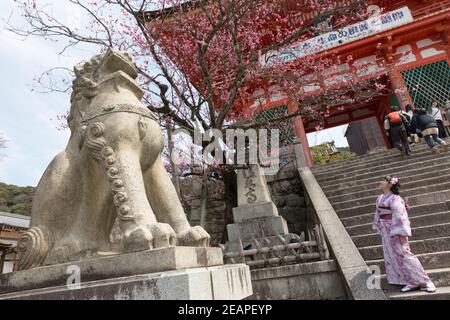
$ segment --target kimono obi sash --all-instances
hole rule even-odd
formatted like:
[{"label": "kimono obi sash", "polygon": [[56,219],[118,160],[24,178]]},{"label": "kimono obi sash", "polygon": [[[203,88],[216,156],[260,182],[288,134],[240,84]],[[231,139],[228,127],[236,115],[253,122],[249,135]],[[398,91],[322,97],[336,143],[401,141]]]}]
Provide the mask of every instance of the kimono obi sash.
[{"label": "kimono obi sash", "polygon": [[392,218],[392,212],[390,207],[379,207],[378,209],[380,213],[380,218],[386,220],[391,220]]}]

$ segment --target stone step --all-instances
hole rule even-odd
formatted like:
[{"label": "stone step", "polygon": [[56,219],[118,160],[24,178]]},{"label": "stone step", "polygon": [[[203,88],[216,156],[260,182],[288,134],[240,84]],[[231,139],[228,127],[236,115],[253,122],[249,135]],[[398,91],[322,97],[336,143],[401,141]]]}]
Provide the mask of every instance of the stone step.
[{"label": "stone step", "polygon": [[381,178],[387,175],[393,174],[398,175],[405,171],[423,168],[427,168],[432,166],[441,164],[445,161],[448,162],[450,158],[450,154],[437,155],[430,155],[429,157],[425,157],[421,159],[410,159],[406,161],[399,161],[394,163],[386,164],[381,163],[379,165],[360,170],[350,170],[346,173],[331,175],[327,175],[326,177],[316,178],[320,185],[324,186],[356,180],[372,178],[377,176]]},{"label": "stone step", "polygon": [[[412,207],[412,208],[408,215],[411,218],[424,215],[440,213],[450,210],[450,201],[448,205],[446,202],[438,202],[440,203],[429,204],[417,206]],[[341,221],[345,227],[358,226],[356,225],[372,224],[374,219],[374,210],[373,212],[345,218],[341,218]]]},{"label": "stone step", "polygon": [[[409,199],[422,194],[427,194],[437,192],[442,192],[449,191],[450,196],[450,180],[445,179],[444,182],[437,183],[432,185],[422,185],[422,186],[407,190],[402,190],[401,195],[404,199]],[[334,209],[337,210],[349,208],[356,206],[360,206],[365,204],[369,204],[376,200],[380,193],[372,195],[368,195],[363,198],[352,199],[346,200],[339,202],[332,202],[330,201]],[[439,181],[436,177],[436,182]]]},{"label": "stone step", "polygon": [[416,291],[408,293],[394,292],[386,292],[387,297],[391,300],[450,300],[450,285],[445,287],[438,287],[435,293],[428,293],[424,291]]},{"label": "stone step", "polygon": [[[380,236],[372,228],[376,198],[380,193],[377,187],[379,181],[386,175],[395,175],[400,178],[402,186],[402,197],[413,207],[409,213],[412,226],[411,250],[416,254],[437,286],[444,288],[443,292],[432,295],[424,293],[416,293],[417,296],[437,296],[450,298],[450,153],[438,155],[433,155],[427,146],[423,144],[414,148],[413,154],[409,157],[402,157],[397,150],[392,150],[382,153],[312,168],[316,178],[364,259],[371,265],[378,265],[384,273],[385,270]],[[389,297],[402,299],[407,296],[414,300],[414,294],[397,294],[401,288],[387,284],[385,275],[381,278],[383,289],[396,292],[389,292]]]},{"label": "stone step", "polygon": [[[450,268],[439,268],[441,269],[437,269],[427,270],[427,273],[437,288],[450,286]],[[382,275],[381,278],[381,288],[386,292],[399,292],[399,290],[404,286],[392,285],[387,282],[387,280],[386,275]]]},{"label": "stone step", "polygon": [[[430,225],[412,228],[412,235],[411,240],[422,240],[431,238],[442,237],[450,237],[450,223],[446,223],[444,224],[440,224]],[[363,235],[352,236],[352,240],[357,247],[364,247],[377,245],[381,245],[382,241],[380,236],[376,233],[372,233]]]},{"label": "stone step", "polygon": [[329,163],[321,165],[315,165],[312,169],[314,173],[319,173],[330,170],[337,170],[343,168],[347,168],[352,165],[358,164],[367,161],[371,161],[377,159],[384,158],[395,155],[398,155],[398,150],[392,148],[379,153],[371,154],[360,155],[350,159],[336,161]]},{"label": "stone step", "polygon": [[[427,178],[420,180],[414,180],[410,182],[405,182],[400,176],[402,195],[409,195],[408,192],[409,190],[413,190],[420,187],[433,185],[438,184],[446,183],[450,182],[450,168],[448,174],[444,174],[438,171],[433,174],[425,174]],[[348,200],[357,199],[369,196],[376,196],[380,194],[380,192],[377,187],[378,184],[372,184],[372,189],[368,190],[352,191],[338,195],[332,196],[327,195],[328,200],[332,203],[341,202]]]},{"label": "stone step", "polygon": [[[351,167],[356,164],[364,162],[370,162],[374,160],[386,159],[386,158],[399,155],[399,151],[395,148],[392,148],[379,153],[361,155],[351,159],[342,160],[329,163],[322,165],[317,165],[313,167],[314,172],[320,173],[324,170],[336,169],[343,168],[347,167],[347,168]],[[422,143],[416,144],[412,147],[413,153],[419,153],[425,150],[430,150],[426,143]],[[450,141],[450,137],[445,140],[449,143]]]},{"label": "stone step", "polygon": [[363,155],[350,159],[336,161],[329,163],[321,165],[316,165],[312,167],[313,173],[317,174],[332,170],[338,170],[347,168],[353,165],[380,159],[392,156],[395,154],[398,155],[398,150],[394,149],[390,149],[383,152],[378,153],[370,155]]},{"label": "stone step", "polygon": [[[320,181],[324,178],[330,177],[338,175],[344,175],[348,173],[354,171],[360,171],[362,172],[367,169],[379,166],[386,166],[391,165],[397,163],[402,163],[403,165],[407,163],[424,161],[424,160],[432,158],[436,156],[430,150],[424,149],[419,151],[413,152],[410,156],[406,157],[402,157],[399,153],[394,154],[387,157],[382,157],[369,160],[371,161],[366,161],[352,164],[341,168],[334,168],[329,170],[318,172],[314,171],[317,180]],[[442,151],[442,156],[449,153],[443,153]]]},{"label": "stone step", "polygon": [[[450,267],[450,251],[440,251],[442,252],[437,252],[422,254],[418,254],[416,255],[426,270],[433,269],[445,268]],[[378,259],[376,260],[371,260],[366,262],[368,266],[378,266],[383,274],[385,273],[385,266],[384,259]]]},{"label": "stone step", "polygon": [[[433,238],[429,239],[419,240],[410,241],[411,251],[415,254],[420,254],[437,252],[442,251],[450,251],[450,237],[442,237],[440,238]],[[376,245],[372,246],[362,247],[358,248],[364,260],[377,260],[383,258],[383,251],[381,245]]]},{"label": "stone step", "polygon": [[[369,163],[377,161],[381,159],[386,159],[399,156],[399,151],[393,148],[379,153],[368,155],[364,155],[358,156],[354,158],[330,163],[322,165],[317,165],[312,168],[313,172],[318,174],[327,171],[334,170],[347,169],[350,167],[363,163]],[[416,144],[413,148],[413,154],[415,153],[417,154],[429,149],[427,145],[425,143],[421,144]]]},{"label": "stone step", "polygon": [[[419,227],[440,224],[450,223],[450,211],[445,212],[441,212],[432,214],[426,214],[414,217],[410,217],[411,225],[415,227]],[[350,236],[361,236],[370,234],[374,232],[372,228],[373,215],[371,215],[371,222],[363,224],[351,226],[346,228]]]},{"label": "stone step", "polygon": [[[444,191],[421,194],[413,196],[409,196],[404,198],[407,203],[414,207],[415,206],[431,204],[439,202],[444,202],[450,199],[450,190],[444,190]],[[372,203],[365,204],[358,206],[348,208],[340,209],[334,208],[339,217],[343,218],[348,217],[375,212],[375,205],[376,199],[372,198]]]},{"label": "stone step", "polygon": [[[321,184],[324,193],[328,196],[333,196],[335,191],[337,194],[348,193],[352,191],[359,191],[359,187],[362,190],[369,190],[377,186],[378,183],[383,176],[375,175],[374,177],[336,182],[334,184],[326,185]],[[427,167],[416,168],[408,170],[401,170],[394,173],[397,176],[405,183],[414,181],[415,179],[419,180],[428,178],[432,175],[438,176],[441,171],[444,176],[450,169],[450,158],[436,165]]]}]

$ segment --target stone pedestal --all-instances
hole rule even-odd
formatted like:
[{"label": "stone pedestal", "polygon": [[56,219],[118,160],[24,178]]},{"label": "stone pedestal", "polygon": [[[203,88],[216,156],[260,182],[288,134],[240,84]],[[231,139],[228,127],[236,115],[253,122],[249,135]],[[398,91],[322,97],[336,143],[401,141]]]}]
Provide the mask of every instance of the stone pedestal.
[{"label": "stone pedestal", "polygon": [[0,275],[0,299],[33,299],[122,300],[134,299],[145,300],[156,300],[239,299],[244,299],[252,294],[250,275],[248,267],[241,264],[223,266],[222,250],[217,248],[171,247],[169,248],[102,257],[76,262],[42,267],[24,271]]},{"label": "stone pedestal", "polygon": [[253,243],[253,239],[270,238],[280,235],[287,235],[289,233],[286,221],[278,214],[278,209],[272,201],[265,177],[261,169],[258,165],[251,165],[247,168],[238,170],[237,178],[238,186],[238,207],[233,209],[234,224],[227,225],[228,238],[229,242],[228,251],[238,251]]}]

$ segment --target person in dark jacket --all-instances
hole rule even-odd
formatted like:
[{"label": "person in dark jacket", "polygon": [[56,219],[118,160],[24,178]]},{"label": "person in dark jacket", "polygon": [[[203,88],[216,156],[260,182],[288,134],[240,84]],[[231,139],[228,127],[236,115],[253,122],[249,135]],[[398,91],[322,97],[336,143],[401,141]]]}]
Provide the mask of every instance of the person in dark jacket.
[{"label": "person in dark jacket", "polygon": [[385,117],[384,126],[386,133],[390,138],[393,145],[400,150],[402,154],[410,155],[411,149],[408,139],[408,132],[410,124],[408,118],[407,114],[400,109],[400,107],[393,105],[395,106],[391,106],[391,112]]},{"label": "person in dark jacket", "polygon": [[433,153],[440,153],[438,149],[434,146],[436,142],[446,153],[448,147],[447,143],[438,136],[439,133],[438,126],[434,117],[428,114],[426,109],[420,108],[416,108],[414,111],[414,115],[411,124],[411,128],[415,131],[420,130],[426,142],[431,149]]}]

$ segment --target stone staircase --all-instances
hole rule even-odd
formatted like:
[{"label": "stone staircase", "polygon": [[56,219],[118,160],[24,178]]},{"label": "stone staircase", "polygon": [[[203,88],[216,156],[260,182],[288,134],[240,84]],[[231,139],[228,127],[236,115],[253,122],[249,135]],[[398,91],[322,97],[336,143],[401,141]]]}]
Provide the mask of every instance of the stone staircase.
[{"label": "stone staircase", "polygon": [[399,291],[401,287],[388,285],[383,273],[381,284],[389,299],[450,299],[450,152],[433,155],[427,147],[421,144],[414,147],[413,155],[407,158],[402,158],[397,150],[391,150],[378,154],[362,156],[349,160],[336,162],[313,168],[313,173],[346,229],[368,265],[378,265],[384,273],[383,253],[380,238],[372,228],[376,199],[380,192],[377,189],[378,182],[386,175],[395,175],[400,178],[402,186],[402,196],[412,207],[410,214],[413,235],[410,241],[412,250],[418,257],[438,288],[435,294],[418,291],[406,294]]}]

